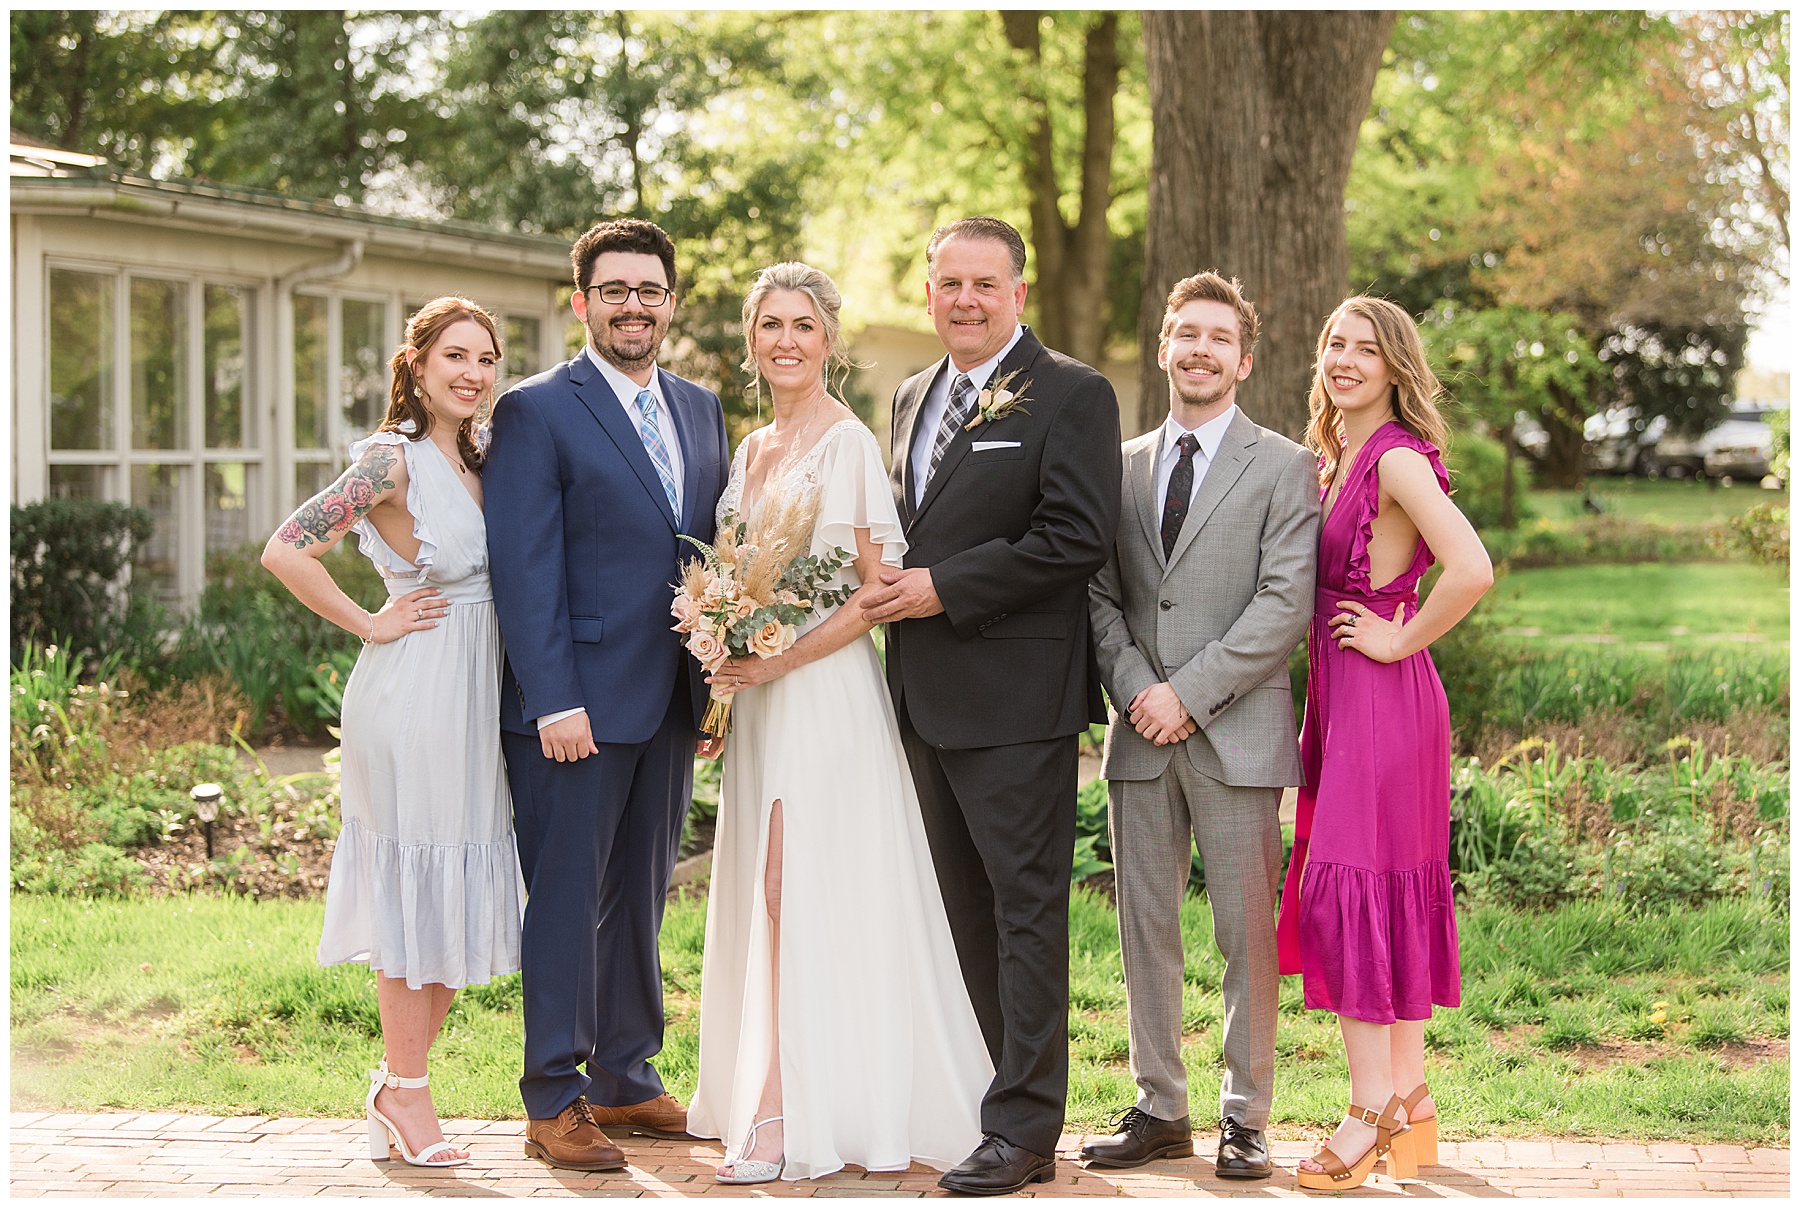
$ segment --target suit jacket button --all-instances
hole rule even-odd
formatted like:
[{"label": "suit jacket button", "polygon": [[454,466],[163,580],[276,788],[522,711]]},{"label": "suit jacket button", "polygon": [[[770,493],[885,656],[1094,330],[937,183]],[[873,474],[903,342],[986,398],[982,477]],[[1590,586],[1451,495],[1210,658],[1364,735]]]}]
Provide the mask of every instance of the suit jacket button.
[{"label": "suit jacket button", "polygon": [[1159,609],[1166,611],[1171,610],[1174,606],[1173,602],[1167,599],[1159,601]]}]

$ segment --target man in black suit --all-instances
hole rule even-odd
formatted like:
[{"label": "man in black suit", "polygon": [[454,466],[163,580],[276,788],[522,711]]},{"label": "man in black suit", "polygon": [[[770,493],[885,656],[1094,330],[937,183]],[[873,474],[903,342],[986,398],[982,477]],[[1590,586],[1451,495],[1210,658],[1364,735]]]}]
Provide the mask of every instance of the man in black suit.
[{"label": "man in black suit", "polygon": [[870,620],[887,623],[887,675],[964,978],[997,1072],[982,1105],[983,1143],[939,1185],[967,1194],[1002,1194],[1052,1178],[1067,1092],[1068,901],[1074,839],[1078,734],[1105,716],[1089,653],[1086,581],[1104,564],[1115,537],[1121,500],[1118,406],[1109,382],[1093,368],[1047,349],[1018,320],[1026,296],[1024,243],[1016,229],[994,218],[962,218],[934,233],[928,249],[928,308],[948,357],[899,386],[893,407],[893,487],[910,545],[903,570],[887,572],[866,606]]}]

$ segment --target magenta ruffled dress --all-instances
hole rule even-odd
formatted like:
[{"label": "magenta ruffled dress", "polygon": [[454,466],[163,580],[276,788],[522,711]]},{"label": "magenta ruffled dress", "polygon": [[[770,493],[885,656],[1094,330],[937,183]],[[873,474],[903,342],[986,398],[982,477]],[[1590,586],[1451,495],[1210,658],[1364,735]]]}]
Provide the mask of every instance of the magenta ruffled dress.
[{"label": "magenta ruffled dress", "polygon": [[1460,1005],[1460,969],[1448,858],[1450,727],[1445,691],[1427,651],[1387,665],[1335,644],[1328,625],[1340,601],[1358,601],[1387,619],[1403,604],[1409,617],[1418,609],[1418,581],[1434,560],[1422,540],[1407,571],[1380,588],[1372,586],[1367,547],[1379,504],[1378,459],[1391,448],[1409,447],[1427,456],[1447,493],[1449,479],[1435,448],[1392,421],[1376,431],[1356,456],[1320,534],[1318,586],[1309,638],[1310,674],[1300,744],[1306,786],[1299,790],[1295,843],[1281,901],[1277,935],[1280,973],[1302,973],[1305,1006],[1379,1024],[1430,1018],[1432,1006]]}]

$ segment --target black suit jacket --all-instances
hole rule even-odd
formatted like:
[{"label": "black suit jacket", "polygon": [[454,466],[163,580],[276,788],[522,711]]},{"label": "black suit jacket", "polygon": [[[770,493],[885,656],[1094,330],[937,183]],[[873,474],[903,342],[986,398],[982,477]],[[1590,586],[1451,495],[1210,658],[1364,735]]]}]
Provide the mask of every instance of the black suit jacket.
[{"label": "black suit jacket", "polygon": [[[918,410],[947,361],[902,382],[894,398],[891,482],[909,543],[905,566],[930,568],[944,614],[889,624],[887,632],[887,673],[891,692],[921,738],[939,748],[964,749],[1038,741],[1075,734],[1105,717],[1099,680],[1090,655],[1087,580],[1103,566],[1115,539],[1121,500],[1118,405],[1110,383],[1095,369],[1048,349],[1027,329],[994,376],[1018,371],[1008,388],[1024,396],[1023,409],[959,434],[948,447],[916,510],[912,504],[911,451],[915,440],[932,440],[935,433],[915,432]],[[1016,446],[973,450],[975,442],[1017,442]]]}]

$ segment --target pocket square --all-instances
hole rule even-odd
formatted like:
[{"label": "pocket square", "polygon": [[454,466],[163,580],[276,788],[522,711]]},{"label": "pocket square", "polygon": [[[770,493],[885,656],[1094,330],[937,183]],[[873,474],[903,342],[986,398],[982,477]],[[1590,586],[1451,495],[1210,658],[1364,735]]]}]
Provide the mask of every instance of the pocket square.
[{"label": "pocket square", "polygon": [[973,441],[970,446],[973,453],[986,450],[1006,448],[1017,448],[1022,446],[1020,441]]}]

